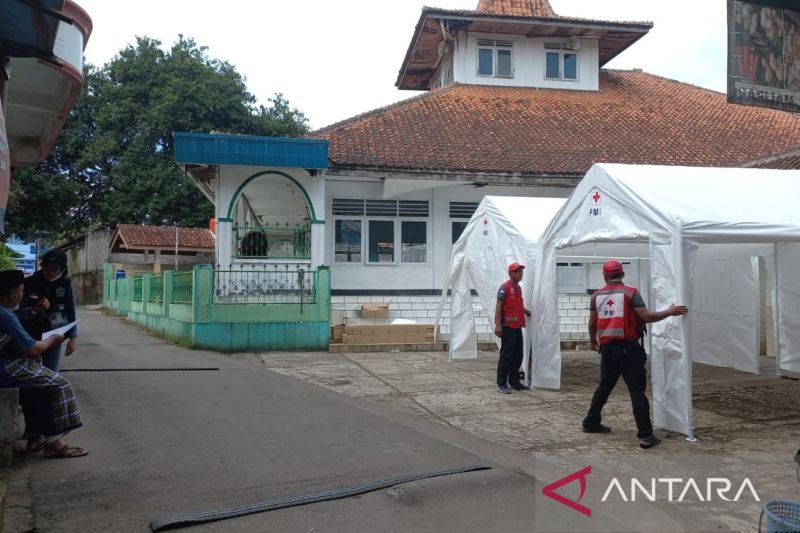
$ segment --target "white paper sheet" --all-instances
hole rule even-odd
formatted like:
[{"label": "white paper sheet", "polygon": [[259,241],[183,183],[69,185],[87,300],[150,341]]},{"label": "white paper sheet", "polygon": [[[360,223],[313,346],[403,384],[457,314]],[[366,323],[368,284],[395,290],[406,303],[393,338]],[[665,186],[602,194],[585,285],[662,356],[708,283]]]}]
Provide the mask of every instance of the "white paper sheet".
[{"label": "white paper sheet", "polygon": [[64,335],[78,323],[78,321],[74,321],[64,326],[42,333],[42,340],[45,340],[52,336],[57,335]]}]

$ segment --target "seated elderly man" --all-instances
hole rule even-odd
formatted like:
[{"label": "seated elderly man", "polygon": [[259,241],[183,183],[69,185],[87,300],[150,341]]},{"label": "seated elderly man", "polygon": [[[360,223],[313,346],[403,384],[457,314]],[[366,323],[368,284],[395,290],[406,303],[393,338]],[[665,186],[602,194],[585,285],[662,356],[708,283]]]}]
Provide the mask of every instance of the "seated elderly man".
[{"label": "seated elderly man", "polygon": [[59,374],[43,366],[40,355],[45,351],[63,342],[64,336],[54,335],[43,341],[36,341],[27,334],[13,311],[18,307],[23,296],[24,274],[18,270],[0,271],[0,386],[20,388],[20,400],[22,404],[28,436],[27,451],[43,450],[44,458],[71,458],[87,455],[87,450],[65,444],[61,439],[72,430],[82,426],[79,410],[70,383]]}]

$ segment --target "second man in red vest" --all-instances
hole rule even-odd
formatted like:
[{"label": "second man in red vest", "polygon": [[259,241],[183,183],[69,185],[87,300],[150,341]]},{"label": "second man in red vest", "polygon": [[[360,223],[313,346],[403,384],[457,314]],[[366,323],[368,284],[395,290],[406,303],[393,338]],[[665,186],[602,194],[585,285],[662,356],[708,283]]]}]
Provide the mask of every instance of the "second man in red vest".
[{"label": "second man in red vest", "polygon": [[495,313],[495,334],[501,338],[501,346],[497,372],[497,381],[498,391],[505,394],[510,394],[512,389],[519,390],[529,390],[529,387],[521,383],[519,370],[523,360],[523,338],[522,329],[525,325],[525,317],[530,316],[530,312],[524,306],[521,287],[519,283],[523,276],[524,266],[515,262],[508,265],[509,280],[502,284],[498,292]]}]

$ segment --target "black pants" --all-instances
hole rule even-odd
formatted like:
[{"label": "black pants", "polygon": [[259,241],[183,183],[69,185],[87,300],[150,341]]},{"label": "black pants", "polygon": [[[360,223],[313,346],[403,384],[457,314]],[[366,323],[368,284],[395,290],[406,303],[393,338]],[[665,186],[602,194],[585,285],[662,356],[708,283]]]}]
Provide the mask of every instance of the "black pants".
[{"label": "black pants", "polygon": [[515,387],[520,385],[520,376],[519,369],[523,360],[523,336],[521,328],[517,328],[503,327],[503,333],[497,371],[497,385],[502,386],[506,384]]},{"label": "black pants", "polygon": [[645,364],[647,356],[642,346],[637,342],[615,341],[600,347],[601,359],[601,371],[600,382],[595,392],[587,415],[583,422],[583,426],[588,428],[597,427],[601,422],[601,412],[618,380],[621,375],[629,390],[634,416],[637,426],[637,437],[641,439],[652,435],[653,431],[650,419],[649,402],[645,394],[646,386],[646,373]]}]

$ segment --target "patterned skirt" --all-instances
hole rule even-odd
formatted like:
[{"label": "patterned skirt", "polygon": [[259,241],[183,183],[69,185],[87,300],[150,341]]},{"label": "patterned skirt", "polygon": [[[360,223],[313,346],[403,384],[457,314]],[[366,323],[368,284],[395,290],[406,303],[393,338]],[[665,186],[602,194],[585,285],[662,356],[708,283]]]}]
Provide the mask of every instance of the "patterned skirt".
[{"label": "patterned skirt", "polygon": [[62,434],[82,426],[79,409],[70,382],[61,375],[43,366],[39,358],[21,357],[23,358],[0,358],[0,372],[4,386],[20,388],[20,401],[25,417],[27,434],[53,436]]}]

